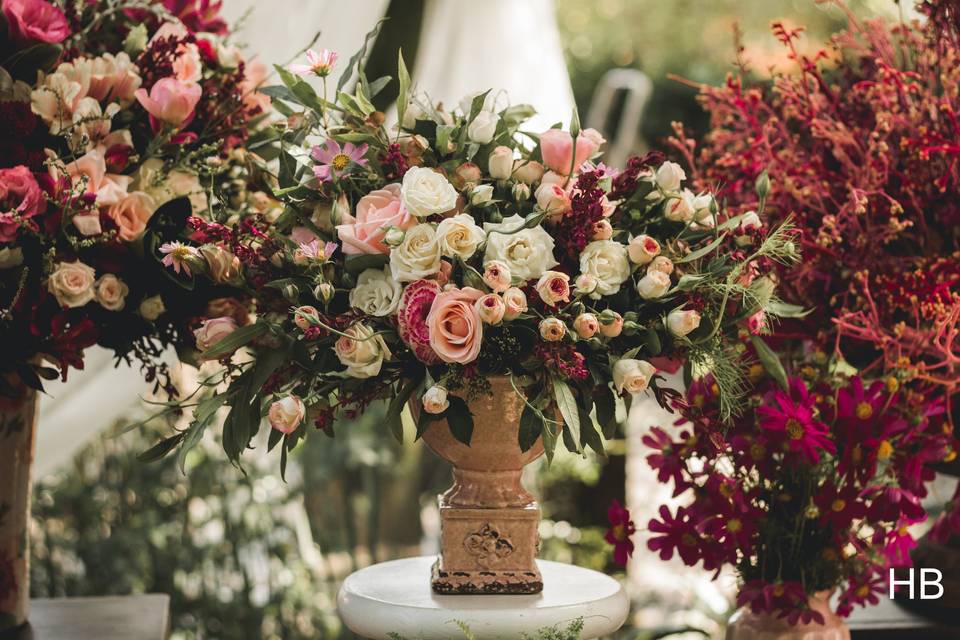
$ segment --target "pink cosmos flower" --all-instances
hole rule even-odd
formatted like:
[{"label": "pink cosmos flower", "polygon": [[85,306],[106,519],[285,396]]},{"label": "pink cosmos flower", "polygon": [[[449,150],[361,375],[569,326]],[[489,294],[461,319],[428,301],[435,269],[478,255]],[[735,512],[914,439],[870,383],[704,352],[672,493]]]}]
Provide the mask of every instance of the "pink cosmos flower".
[{"label": "pink cosmos flower", "polygon": [[45,0],[2,0],[2,10],[6,20],[10,39],[17,43],[22,44],[34,42],[59,43],[66,39],[70,34],[70,27],[62,10]]},{"label": "pink cosmos flower", "polygon": [[427,318],[435,298],[441,291],[441,287],[436,281],[422,279],[413,282],[407,286],[402,295],[397,317],[399,334],[404,343],[408,345],[416,357],[422,362],[429,364],[435,364],[440,362],[438,355],[434,352],[430,344],[430,335],[427,323]]},{"label": "pink cosmos flower", "polygon": [[325,48],[318,51],[309,49],[306,53],[308,64],[290,64],[289,70],[298,75],[303,76],[314,74],[320,77],[327,77],[332,70],[338,58],[338,54],[334,51]]},{"label": "pink cosmos flower", "polygon": [[810,462],[815,463],[819,461],[821,451],[836,453],[836,447],[829,437],[829,427],[813,417],[812,404],[805,385],[799,378],[793,378],[790,382],[791,394],[776,390],[767,396],[767,405],[757,408],[757,414],[761,427],[782,437],[791,451],[799,452]]},{"label": "pink cosmos flower", "polygon": [[139,102],[148,112],[151,118],[151,124],[155,130],[159,130],[161,122],[169,124],[179,129],[188,124],[193,118],[196,106],[202,96],[202,88],[197,84],[184,82],[171,77],[160,79],[155,83],[149,92],[142,88],[136,91],[135,96]]},{"label": "pink cosmos flower", "polygon": [[188,277],[191,273],[187,260],[190,257],[199,257],[199,253],[197,249],[177,241],[178,242],[169,242],[162,245],[159,250],[165,256],[162,261],[162,264],[168,267],[172,267],[176,273],[180,274],[181,268]]},{"label": "pink cosmos flower", "polygon": [[387,230],[391,227],[408,230],[417,224],[417,220],[407,212],[401,201],[400,195],[401,185],[394,183],[371,192],[360,199],[356,207],[356,218],[344,213],[342,217],[344,222],[336,227],[339,238],[343,244],[343,250],[346,255],[367,254],[387,254],[391,250],[383,241]]},{"label": "pink cosmos flower", "polygon": [[349,172],[353,165],[364,166],[369,162],[363,157],[369,147],[366,143],[356,146],[348,142],[341,147],[334,139],[328,139],[323,145],[314,147],[311,153],[311,157],[318,164],[313,168],[316,178],[324,182],[329,182]]},{"label": "pink cosmos flower", "polygon": [[40,187],[33,174],[26,166],[21,165],[12,168],[0,170],[0,242],[12,242],[22,224],[34,225],[29,219],[44,212],[46,208],[46,201]]}]

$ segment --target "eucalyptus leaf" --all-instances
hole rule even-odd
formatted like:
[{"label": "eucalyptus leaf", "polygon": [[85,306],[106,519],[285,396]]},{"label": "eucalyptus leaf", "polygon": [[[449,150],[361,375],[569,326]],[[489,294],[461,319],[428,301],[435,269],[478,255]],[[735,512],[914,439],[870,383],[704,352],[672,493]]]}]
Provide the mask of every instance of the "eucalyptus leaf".
[{"label": "eucalyptus leaf", "polygon": [[554,378],[553,383],[554,396],[557,404],[566,426],[577,448],[576,450],[580,451],[581,428],[578,409],[573,393],[570,388],[564,381]]},{"label": "eucalyptus leaf", "polygon": [[781,362],[776,354],[766,343],[760,336],[753,335],[750,339],[757,353],[759,359],[764,368],[777,382],[786,391],[789,387],[788,378],[785,370]]}]

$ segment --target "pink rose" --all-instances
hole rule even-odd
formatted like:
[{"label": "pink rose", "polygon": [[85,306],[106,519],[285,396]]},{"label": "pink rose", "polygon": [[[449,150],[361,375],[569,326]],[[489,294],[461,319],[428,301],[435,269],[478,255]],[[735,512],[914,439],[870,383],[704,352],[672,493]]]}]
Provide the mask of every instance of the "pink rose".
[{"label": "pink rose", "polygon": [[441,291],[440,285],[434,280],[421,279],[410,283],[405,289],[402,295],[397,315],[398,331],[401,338],[419,360],[427,364],[435,364],[439,362],[439,358],[431,347],[429,329],[427,323],[427,318],[435,299]]},{"label": "pink rose", "polygon": [[104,154],[101,150],[93,149],[65,167],[74,188],[83,188],[85,192],[95,194],[95,202],[97,206],[108,206],[116,204],[126,196],[128,187],[132,181],[133,177],[108,173]]},{"label": "pink rose", "polygon": [[12,168],[0,169],[0,242],[13,242],[22,223],[27,221],[34,216],[43,213],[46,208],[46,201],[40,187],[33,174],[26,166],[21,165]]},{"label": "pink rose", "polygon": [[560,174],[565,175],[570,174],[571,168],[575,171],[596,152],[605,141],[595,129],[584,129],[576,139],[576,158],[573,157],[573,138],[570,133],[559,129],[550,129],[540,135],[541,151],[544,163],[547,167]]},{"label": "pink rose", "polygon": [[147,194],[140,192],[132,192],[107,209],[106,214],[118,227],[118,236],[122,241],[131,242],[139,238],[146,229],[146,225],[156,209],[155,201]]},{"label": "pink rose", "polygon": [[14,42],[21,43],[35,42],[54,43],[60,43],[70,35],[70,28],[64,13],[58,8],[45,0],[2,0],[2,10],[7,22],[9,35]]},{"label": "pink rose", "polygon": [[747,318],[747,326],[750,333],[754,335],[760,335],[766,330],[766,319],[764,310],[762,308]]},{"label": "pink rose", "polygon": [[306,412],[305,406],[301,399],[295,395],[289,395],[272,403],[268,411],[268,420],[272,428],[284,434],[288,435],[294,432],[304,419]]},{"label": "pink rose", "polygon": [[237,325],[234,319],[228,316],[224,316],[206,320],[199,328],[194,331],[196,346],[200,351],[207,351],[236,330]]},{"label": "pink rose", "polygon": [[466,364],[472,362],[478,357],[483,335],[482,321],[474,302],[484,295],[481,291],[468,287],[461,289],[452,289],[439,294],[434,300],[427,318],[427,325],[429,332],[430,346],[443,362]]},{"label": "pink rose", "polygon": [[202,95],[202,89],[198,84],[182,82],[174,78],[167,77],[160,80],[154,84],[149,93],[143,88],[137,90],[135,96],[141,105],[147,110],[151,117],[151,123],[156,130],[160,121],[180,128],[193,119],[195,108]]},{"label": "pink rose", "polygon": [[360,199],[356,207],[356,219],[348,214],[344,215],[344,223],[335,227],[343,246],[343,252],[348,255],[365,254],[387,254],[391,250],[384,240],[387,229],[391,227],[407,230],[416,225],[416,219],[407,212],[400,199],[401,185],[394,183],[372,192]]}]

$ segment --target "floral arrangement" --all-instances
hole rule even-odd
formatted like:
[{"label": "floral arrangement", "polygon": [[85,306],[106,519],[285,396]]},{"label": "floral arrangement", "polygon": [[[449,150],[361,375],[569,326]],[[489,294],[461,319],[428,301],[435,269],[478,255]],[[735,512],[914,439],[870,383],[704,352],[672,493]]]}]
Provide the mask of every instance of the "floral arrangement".
[{"label": "floral arrangement", "polygon": [[673,431],[655,427],[643,442],[656,451],[647,458],[663,483],[673,483],[675,496],[690,494],[691,500],[672,511],[665,505],[649,524],[648,547],[667,560],[677,553],[684,563],[718,571],[724,565],[734,565],[742,579],[737,604],[797,622],[823,621],[821,614],[809,609],[808,600],[815,593],[840,588],[837,612],[846,617],[855,605],[876,604],[885,587],[889,567],[911,565],[909,554],[915,543],[907,527],[927,518],[919,500],[927,494],[924,483],[934,478],[929,463],[943,459],[952,446],[942,427],[946,421],[942,398],[932,400],[899,388],[896,378],[867,384],[859,376],[845,377],[830,369],[826,355],[821,353],[782,384],[770,375],[757,383],[749,401],[752,410],[727,425],[718,418],[715,384],[709,378],[692,383],[684,398],[673,403],[683,416]]},{"label": "floral arrangement", "polygon": [[193,344],[192,324],[211,307],[233,312],[239,323],[246,316],[230,285],[239,269],[239,258],[225,249],[203,254],[209,278],[202,283],[170,278],[161,263],[163,255],[177,252],[171,241],[185,230],[192,216],[208,217],[216,201],[246,199],[243,185],[236,187],[252,156],[244,149],[257,122],[268,114],[270,98],[255,91],[265,76],[263,65],[248,64],[230,42],[216,2],[125,0],[119,1],[3,0],[0,28],[0,120],[4,134],[0,146],[0,337],[2,394],[17,395],[25,384],[39,389],[42,378],[66,377],[68,369],[83,367],[83,349],[96,343],[115,350],[119,357],[139,357],[148,380],[172,390],[160,353],[166,344]]},{"label": "floral arrangement", "polygon": [[[237,461],[266,416],[272,428],[270,447],[283,443],[281,460],[312,427],[332,433],[335,416],[354,416],[376,399],[388,400],[387,424],[400,436],[407,400],[419,400],[418,433],[431,421],[444,417],[458,439],[469,444],[473,428],[468,400],[489,391],[488,378],[507,375],[526,402],[519,442],[525,451],[542,435],[549,454],[560,435],[570,450],[602,449],[601,428],[615,424],[631,395],[650,389],[665,401],[671,391],[658,385],[656,362],[684,358],[692,375],[712,370],[724,393],[723,411],[731,414],[744,377],[730,340],[747,319],[771,311],[777,303],[768,273],[774,263],[796,259],[788,227],[769,229],[752,216],[726,216],[711,194],[683,191],[684,171],[655,154],[632,160],[623,172],[594,161],[604,140],[573,117],[570,129],[524,132],[522,123],[534,112],[527,105],[507,105],[492,91],[469,96],[451,112],[414,93],[401,57],[399,67],[398,127],[389,130],[370,102],[388,79],[369,80],[354,69],[364,50],[352,60],[331,101],[327,81],[337,56],[329,51],[309,52],[306,64],[277,69],[284,85],[265,89],[288,122],[279,135],[281,150],[277,193],[286,208],[274,222],[225,234],[220,226],[203,227],[171,265],[175,269],[229,239],[257,256],[242,265],[240,276],[257,300],[257,322],[238,329],[229,318],[209,317],[197,335],[204,358],[223,362],[222,375],[211,376],[204,386],[227,388],[198,400],[191,427],[158,444],[158,452],[193,444],[219,406],[229,405],[223,440],[228,457]],[[357,75],[356,91],[346,93],[346,81]],[[232,355],[246,346],[251,356]]]}]

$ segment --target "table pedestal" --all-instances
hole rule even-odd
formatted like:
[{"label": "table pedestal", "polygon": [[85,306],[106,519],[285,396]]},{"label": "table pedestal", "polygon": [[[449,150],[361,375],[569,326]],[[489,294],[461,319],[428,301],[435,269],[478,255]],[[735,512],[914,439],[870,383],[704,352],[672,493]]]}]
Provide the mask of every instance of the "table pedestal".
[{"label": "table pedestal", "polygon": [[456,623],[465,623],[478,640],[514,640],[524,633],[532,634],[543,627],[564,626],[580,618],[584,620],[583,639],[590,639],[613,633],[623,625],[629,612],[629,600],[621,584],[616,580],[598,572],[556,562],[538,561],[544,584],[543,592],[535,595],[447,595],[436,595],[430,588],[431,567],[437,558],[430,556],[404,559],[382,563],[361,570],[347,577],[338,595],[338,611],[343,622],[355,633],[371,640],[389,640],[391,632],[412,640],[447,640],[464,638]]}]

